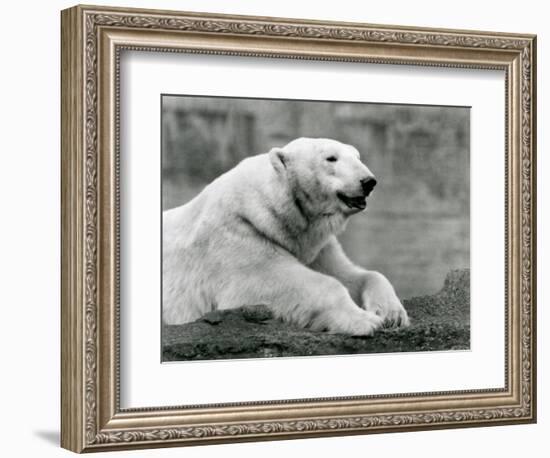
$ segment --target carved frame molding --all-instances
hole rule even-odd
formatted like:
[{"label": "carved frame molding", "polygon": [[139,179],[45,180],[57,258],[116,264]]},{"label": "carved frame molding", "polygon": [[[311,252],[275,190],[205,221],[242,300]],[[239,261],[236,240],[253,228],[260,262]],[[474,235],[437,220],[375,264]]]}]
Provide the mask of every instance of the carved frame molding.
[{"label": "carved frame molding", "polygon": [[[536,419],[536,375],[535,294],[536,290],[535,113],[536,37],[525,35],[282,19],[78,6],[62,11],[62,446],[77,452],[83,451],[346,434],[528,422]],[[125,49],[153,52],[185,52],[266,57],[491,69],[506,71],[506,254],[507,314],[506,389],[493,390],[316,399],[199,406],[180,406],[121,410],[119,405],[118,348],[118,171],[119,76],[120,52]],[[349,413],[341,415],[343,405]]]}]

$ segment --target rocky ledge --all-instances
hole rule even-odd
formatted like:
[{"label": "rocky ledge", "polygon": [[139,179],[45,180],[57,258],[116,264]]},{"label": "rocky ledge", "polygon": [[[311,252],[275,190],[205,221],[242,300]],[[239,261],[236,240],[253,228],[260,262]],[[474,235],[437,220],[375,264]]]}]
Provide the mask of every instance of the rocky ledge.
[{"label": "rocky ledge", "polygon": [[454,350],[468,349],[470,345],[470,270],[452,270],[447,276],[441,291],[433,295],[412,298],[402,301],[411,319],[411,326],[405,329],[383,329],[368,337],[351,336],[310,331],[291,326],[276,319],[265,306],[250,306],[229,310],[211,312],[194,322],[175,326],[163,325],[163,361],[174,361],[301,356],[349,354]]}]

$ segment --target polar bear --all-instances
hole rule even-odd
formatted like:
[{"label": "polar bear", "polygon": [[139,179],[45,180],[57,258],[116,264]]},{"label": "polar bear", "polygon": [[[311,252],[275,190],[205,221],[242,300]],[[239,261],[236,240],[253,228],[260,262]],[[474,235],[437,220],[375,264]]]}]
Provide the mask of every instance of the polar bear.
[{"label": "polar bear", "polygon": [[273,148],[270,152],[247,158],[206,186],[202,192],[186,204],[163,213],[163,319],[166,324],[180,324],[192,321],[213,310],[261,304],[268,306],[277,317],[304,328],[353,335],[369,335],[382,325],[408,326],[409,319],[391,284],[382,274],[356,266],[348,259],[336,237],[343,231],[350,216],[366,208],[366,198],[377,184],[374,175],[361,161],[357,148],[331,139],[315,138],[299,138],[282,147]]}]

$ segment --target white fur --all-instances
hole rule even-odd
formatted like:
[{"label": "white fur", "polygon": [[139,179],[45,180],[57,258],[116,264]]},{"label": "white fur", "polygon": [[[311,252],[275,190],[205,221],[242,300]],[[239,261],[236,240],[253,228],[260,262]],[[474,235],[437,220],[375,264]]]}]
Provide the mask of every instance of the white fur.
[{"label": "white fur", "polygon": [[[353,197],[361,192],[360,180],[373,175],[360,160],[357,150],[351,146],[327,139],[300,138],[270,152],[245,159],[235,167],[212,182],[195,198],[183,206],[164,212],[163,219],[163,320],[170,325],[193,321],[209,311],[250,305],[265,304],[279,317],[289,322],[316,330],[362,335],[369,335],[384,322],[407,325],[408,317],[388,280],[379,273],[367,271],[351,264],[335,237],[344,230],[348,217],[358,210],[348,208],[337,196],[337,191]],[[338,158],[335,162],[326,161],[329,156]]]}]

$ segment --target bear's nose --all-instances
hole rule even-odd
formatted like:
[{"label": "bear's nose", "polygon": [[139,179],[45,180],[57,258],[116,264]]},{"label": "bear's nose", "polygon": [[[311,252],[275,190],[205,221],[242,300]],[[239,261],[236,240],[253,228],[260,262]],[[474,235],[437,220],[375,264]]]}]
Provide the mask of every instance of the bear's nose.
[{"label": "bear's nose", "polygon": [[369,196],[369,195],[377,184],[377,180],[373,177],[367,177],[369,178],[362,179],[361,182],[362,189],[365,196]]}]

